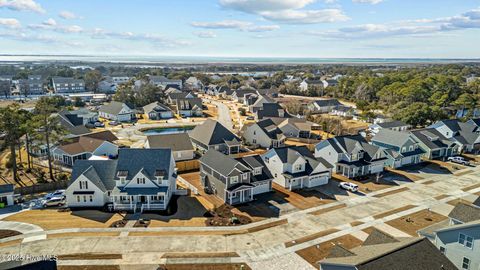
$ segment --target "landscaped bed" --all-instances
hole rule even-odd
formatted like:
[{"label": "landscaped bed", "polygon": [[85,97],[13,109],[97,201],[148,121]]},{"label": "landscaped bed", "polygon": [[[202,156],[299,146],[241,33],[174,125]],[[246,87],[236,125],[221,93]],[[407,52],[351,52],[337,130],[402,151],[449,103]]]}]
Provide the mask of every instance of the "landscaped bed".
[{"label": "landscaped bed", "polygon": [[208,226],[232,226],[248,224],[252,222],[252,219],[246,216],[242,215],[236,214],[232,212],[233,208],[232,206],[225,204],[211,211],[208,211],[204,216],[207,217],[206,224]]},{"label": "landscaped bed", "polygon": [[9,230],[0,230],[0,239],[11,237],[22,234],[23,233],[17,232],[19,231]]}]

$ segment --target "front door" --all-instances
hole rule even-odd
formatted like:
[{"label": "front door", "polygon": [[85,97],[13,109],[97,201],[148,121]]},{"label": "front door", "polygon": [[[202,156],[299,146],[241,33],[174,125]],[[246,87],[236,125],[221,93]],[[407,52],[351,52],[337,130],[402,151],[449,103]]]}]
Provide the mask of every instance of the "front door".
[{"label": "front door", "polygon": [[141,203],[145,203],[147,201],[146,196],[140,196],[140,201]]}]

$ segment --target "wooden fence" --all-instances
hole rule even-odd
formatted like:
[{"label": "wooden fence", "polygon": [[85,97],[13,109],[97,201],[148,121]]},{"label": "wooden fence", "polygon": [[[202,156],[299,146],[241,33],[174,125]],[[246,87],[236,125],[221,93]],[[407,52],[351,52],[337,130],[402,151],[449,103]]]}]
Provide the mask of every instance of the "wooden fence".
[{"label": "wooden fence", "polygon": [[68,187],[69,180],[65,181],[61,181],[45,183],[37,184],[29,186],[15,188],[15,193],[18,194],[22,195],[26,195],[45,192],[49,192],[54,191],[58,189],[64,189]]},{"label": "wooden fence", "polygon": [[186,161],[177,161],[176,164],[177,171],[180,173],[182,172],[186,172],[190,171],[199,170],[200,166],[200,164],[198,160],[190,160]]}]

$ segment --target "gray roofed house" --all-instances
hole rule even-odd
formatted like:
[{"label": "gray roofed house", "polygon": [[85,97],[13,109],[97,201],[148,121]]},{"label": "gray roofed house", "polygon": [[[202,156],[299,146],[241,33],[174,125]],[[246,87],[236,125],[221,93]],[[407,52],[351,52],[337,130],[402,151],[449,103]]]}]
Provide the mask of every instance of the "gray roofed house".
[{"label": "gray roofed house", "polygon": [[279,105],[281,104],[275,103],[264,103],[260,109],[259,107],[255,114],[255,120],[258,121],[265,118],[291,118],[292,116],[287,113],[284,108]]},{"label": "gray roofed house", "polygon": [[387,158],[385,150],[377,146],[369,144],[361,135],[348,135],[344,136],[339,136],[322,141],[315,146],[315,157],[321,157],[325,159],[334,166],[334,172],[338,173],[350,178],[371,174],[377,174],[383,172],[385,162]]},{"label": "gray roofed house", "polygon": [[118,160],[82,160],[76,163],[73,168],[71,181],[66,191],[67,204],[72,208],[80,208],[103,207],[111,202],[114,210],[144,211],[149,210],[164,210],[168,205],[170,198],[176,191],[176,178],[175,163],[170,149],[119,149]]},{"label": "gray roofed house", "polygon": [[208,119],[200,125],[198,125],[190,132],[190,136],[193,144],[198,150],[206,152],[210,149],[214,149],[218,151],[230,154],[237,153],[239,152],[241,144],[241,139],[216,120]]},{"label": "gray roofed house", "polygon": [[411,126],[401,121],[388,121],[386,122],[376,123],[369,126],[368,131],[374,135],[378,133],[379,131],[383,129],[387,129],[395,131],[405,131],[410,130]]},{"label": "gray roofed house", "polygon": [[269,97],[267,96],[261,95],[259,96],[258,96],[253,104],[249,106],[249,111],[253,113],[254,113],[258,110],[263,108],[263,104],[268,103],[277,103],[276,101]]},{"label": "gray roofed house", "polygon": [[349,253],[345,252],[343,256],[336,256],[325,259],[319,262],[320,269],[325,270],[341,269],[350,270],[368,270],[391,269],[405,269],[416,270],[435,269],[452,270],[457,269],[430,241],[425,238],[399,238],[397,242],[376,244],[372,245],[364,245],[349,250]]},{"label": "gray roofed house", "polygon": [[113,101],[109,103],[101,106],[98,111],[99,112],[99,116],[104,118],[107,119],[122,122],[128,122],[135,118],[135,116],[133,110],[124,103],[119,102],[115,101]]},{"label": "gray roofed house", "polygon": [[180,133],[176,134],[167,134],[153,135],[147,136],[147,141],[144,148],[168,148],[172,149],[173,154],[175,161],[190,160],[194,158],[194,148],[190,138],[187,133]]},{"label": "gray roofed house", "polygon": [[270,119],[265,119],[255,123],[244,125],[242,129],[242,136],[247,144],[256,145],[260,146],[264,148],[276,147],[280,147],[284,146],[286,138],[281,129]]},{"label": "gray roofed house", "polygon": [[448,157],[456,155],[461,152],[461,148],[460,144],[455,141],[444,136],[440,132],[433,128],[426,128],[424,129],[412,130],[410,132],[415,140],[419,143],[420,148],[425,152],[424,157],[428,159],[445,159]]},{"label": "gray roofed house", "polygon": [[168,85],[176,86],[180,89],[182,89],[183,85],[183,84],[182,80],[172,79],[168,79],[167,77],[163,76],[149,76],[149,83],[159,87],[161,87],[164,89],[166,89]]},{"label": "gray roofed house", "polygon": [[87,124],[91,124],[98,121],[98,114],[87,110],[83,110],[71,111],[64,110],[58,113],[59,121],[63,128],[67,131],[72,135],[76,136],[86,134],[91,132],[86,126]]},{"label": "gray roofed house", "polygon": [[167,100],[169,104],[175,104],[178,98],[179,99],[196,98],[198,97],[192,92],[172,92],[167,95]]},{"label": "gray roofed house", "polygon": [[259,155],[248,156],[235,158],[223,154],[210,148],[200,159],[200,172],[202,184],[206,191],[215,194],[230,205],[243,203],[252,201],[255,195],[271,191],[271,184],[273,176],[267,168]]},{"label": "gray roofed house", "polygon": [[476,205],[467,203],[459,202],[451,211],[448,216],[451,220],[451,224],[459,224],[468,223],[473,221],[480,220],[480,207]]},{"label": "gray roofed house", "polygon": [[410,133],[401,131],[396,131],[388,129],[382,129],[371,139],[371,143],[376,146],[384,148],[387,155],[388,160],[385,164],[393,168],[398,168],[404,166],[413,165],[421,162],[421,158],[426,152],[420,148],[419,144]]},{"label": "gray roofed house", "polygon": [[159,102],[153,102],[143,107],[144,114],[149,118],[147,119],[155,120],[172,118],[173,117],[173,113],[171,109],[165,105]]},{"label": "gray roofed house", "polygon": [[329,113],[334,109],[340,106],[344,106],[336,99],[321,99],[312,102],[307,106],[309,110],[313,112],[314,113],[320,113],[318,114],[325,113]]},{"label": "gray roofed house", "polygon": [[288,146],[289,147],[273,148],[262,155],[262,158],[267,166],[274,176],[274,182],[282,186],[291,190],[296,189],[309,188],[327,184],[331,177],[332,167],[324,158],[316,158],[306,147]]},{"label": "gray roofed house", "polygon": [[176,104],[177,114],[183,117],[198,117],[203,116],[203,106],[202,99],[200,98],[180,98],[176,99]]},{"label": "gray roofed house", "polygon": [[428,127],[434,129],[444,136],[446,138],[452,140],[458,144],[459,144],[461,148],[460,151],[465,152],[472,153],[476,153],[480,152],[480,129],[475,123],[469,122],[464,123],[457,119],[450,119],[446,120],[441,120]]}]

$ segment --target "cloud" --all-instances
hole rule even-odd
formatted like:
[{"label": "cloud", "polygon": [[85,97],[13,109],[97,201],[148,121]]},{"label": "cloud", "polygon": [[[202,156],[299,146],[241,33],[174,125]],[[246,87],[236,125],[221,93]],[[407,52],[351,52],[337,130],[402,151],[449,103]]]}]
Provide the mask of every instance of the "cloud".
[{"label": "cloud", "polygon": [[46,30],[58,32],[63,33],[80,33],[84,31],[83,28],[77,25],[61,25],[57,23],[54,19],[50,18],[49,19],[45,21],[40,24],[29,24],[28,28],[36,30]]},{"label": "cloud", "polygon": [[[315,0],[220,0],[220,4],[222,7],[251,14],[255,14],[260,16],[267,20],[289,24],[312,24],[336,22],[349,20],[348,16],[344,14],[342,10],[338,9],[304,9],[306,6],[315,2]],[[326,0],[327,3],[334,3],[334,0]]]},{"label": "cloud", "polygon": [[311,3],[315,2],[315,0],[220,0],[220,5],[226,8],[242,11],[248,13],[252,13],[256,14],[260,12],[270,11],[276,11],[294,9],[298,9],[302,8]]},{"label": "cloud", "polygon": [[42,23],[45,25],[52,26],[56,26],[57,24],[57,23],[54,19],[50,18]]},{"label": "cloud", "polygon": [[422,19],[382,24],[367,24],[345,27],[333,30],[319,31],[310,31],[306,34],[320,36],[327,39],[358,39],[381,38],[396,36],[408,36],[417,37],[428,36],[452,31],[468,29],[480,29],[480,9],[474,9],[457,16],[443,18],[429,19]]},{"label": "cloud", "polygon": [[264,18],[274,21],[283,23],[300,24],[309,24],[326,23],[346,21],[350,18],[344,14],[341,10],[337,9],[324,9],[322,10],[288,10],[276,12],[265,12],[262,14]]},{"label": "cloud", "polygon": [[383,2],[383,0],[353,0],[354,3],[369,4],[373,4],[373,5]]},{"label": "cloud", "polygon": [[200,38],[216,38],[217,36],[214,32],[210,31],[197,31],[199,32],[194,32],[195,35]]},{"label": "cloud", "polygon": [[0,26],[1,26],[14,29],[15,28],[21,28],[21,24],[17,19],[11,18],[0,18]]},{"label": "cloud", "polygon": [[40,4],[37,3],[33,0],[0,0],[0,8],[7,8],[11,10],[20,11],[31,11],[39,13],[45,13],[46,11],[42,8]]},{"label": "cloud", "polygon": [[160,47],[169,47],[173,48],[179,46],[187,46],[192,44],[186,40],[176,39],[172,39],[162,35],[145,33],[136,33],[125,31],[127,32],[119,32],[107,31],[100,28],[96,28],[89,32],[90,38],[99,39],[115,39],[130,40],[135,41],[148,42],[155,46]]},{"label": "cloud", "polygon": [[256,25],[252,22],[233,20],[223,20],[225,21],[211,22],[192,22],[191,25],[196,28],[213,29],[237,29],[242,31],[251,32],[262,32],[273,31],[281,28],[277,25]]},{"label": "cloud", "polygon": [[72,12],[68,11],[61,11],[59,14],[60,17],[64,19],[80,19],[83,18],[77,15]]}]

